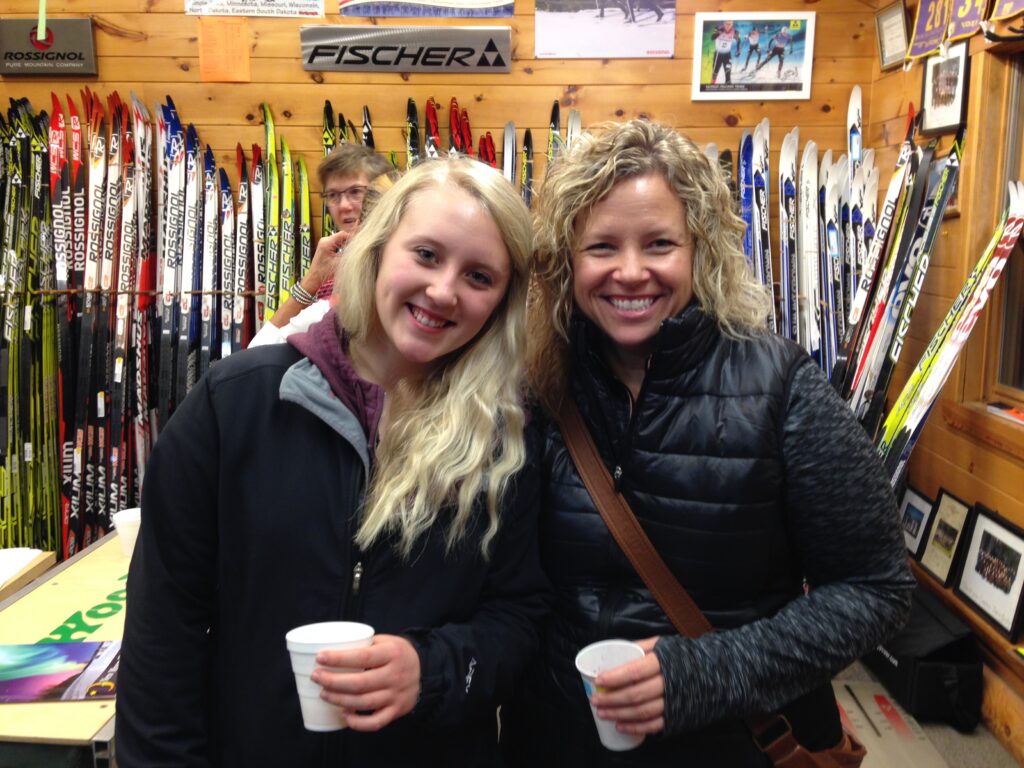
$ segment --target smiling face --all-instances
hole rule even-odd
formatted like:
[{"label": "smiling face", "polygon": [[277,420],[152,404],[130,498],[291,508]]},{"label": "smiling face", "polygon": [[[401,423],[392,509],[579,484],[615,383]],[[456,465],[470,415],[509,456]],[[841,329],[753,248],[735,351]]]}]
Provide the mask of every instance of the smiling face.
[{"label": "smiling face", "polygon": [[429,187],[411,197],[400,222],[383,248],[375,288],[377,319],[364,360],[374,356],[378,380],[387,380],[421,373],[440,358],[459,349],[476,337],[504,298],[512,270],[510,258],[495,221],[472,195],[453,185]]},{"label": "smiling face", "polygon": [[653,350],[654,339],[663,321],[681,311],[693,296],[692,279],[694,244],[685,219],[685,206],[661,175],[652,174],[620,180],[587,214],[581,214],[576,221],[576,246],[573,255],[573,294],[576,307],[604,332],[616,356],[624,358],[646,358]]}]

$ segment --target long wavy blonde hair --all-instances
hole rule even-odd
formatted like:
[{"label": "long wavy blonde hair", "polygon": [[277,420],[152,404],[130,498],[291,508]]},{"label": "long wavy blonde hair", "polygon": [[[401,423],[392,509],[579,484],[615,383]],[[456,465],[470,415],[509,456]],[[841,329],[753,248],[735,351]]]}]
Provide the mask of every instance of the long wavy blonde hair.
[{"label": "long wavy blonde hair", "polygon": [[404,380],[388,395],[391,399],[389,428],[377,451],[377,459],[355,541],[364,548],[382,538],[393,538],[399,552],[408,557],[418,539],[451,511],[445,536],[449,551],[477,526],[473,511],[483,502],[488,519],[480,541],[484,557],[499,527],[501,499],[524,462],[522,391],[526,332],[526,304],[532,255],[532,234],[529,213],[514,189],[498,172],[478,162],[465,159],[445,159],[421,163],[402,177],[372,208],[359,231],[347,247],[337,273],[338,316],[352,344],[363,344],[378,321],[375,286],[383,249],[402,219],[411,199],[420,194],[441,197],[453,187],[469,193],[496,223],[511,262],[511,274],[505,296],[479,334],[463,347],[441,360],[425,378]]},{"label": "long wavy blonde hair", "polygon": [[576,225],[620,180],[652,174],[661,175],[685,205],[687,226],[694,238],[693,291],[704,312],[714,318],[724,333],[738,339],[763,331],[770,304],[769,294],[754,278],[742,250],[743,223],[736,213],[730,192],[721,173],[691,140],[666,127],[640,119],[623,123],[598,126],[599,133],[586,133],[548,169],[535,206],[535,278],[530,297],[527,375],[532,394],[551,414],[557,414],[567,389],[569,326],[574,306],[572,257],[577,247]]}]

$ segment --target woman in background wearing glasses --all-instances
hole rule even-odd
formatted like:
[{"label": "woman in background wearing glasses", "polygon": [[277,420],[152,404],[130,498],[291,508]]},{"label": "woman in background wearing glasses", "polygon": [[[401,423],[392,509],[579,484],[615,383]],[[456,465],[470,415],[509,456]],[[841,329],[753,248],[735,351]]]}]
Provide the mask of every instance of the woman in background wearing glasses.
[{"label": "woman in background wearing glasses", "polygon": [[335,231],[319,240],[309,270],[289,287],[290,297],[262,327],[250,343],[250,347],[283,341],[293,332],[307,330],[310,325],[320,320],[330,307],[329,298],[333,289],[333,280],[341,250],[359,227],[364,200],[371,185],[381,186],[379,181],[385,181],[381,193],[398,175],[388,162],[368,147],[347,143],[339,146],[319,164],[317,171],[324,199]]}]

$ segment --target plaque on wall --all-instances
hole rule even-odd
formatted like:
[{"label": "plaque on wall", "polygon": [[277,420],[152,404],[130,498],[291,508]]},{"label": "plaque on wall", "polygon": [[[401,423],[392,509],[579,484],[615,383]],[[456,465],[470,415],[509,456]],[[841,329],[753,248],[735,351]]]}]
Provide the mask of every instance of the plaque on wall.
[{"label": "plaque on wall", "polygon": [[53,19],[48,21],[44,39],[38,39],[36,19],[0,19],[0,74],[23,76],[47,76],[64,75],[77,76],[97,74],[91,19]]}]

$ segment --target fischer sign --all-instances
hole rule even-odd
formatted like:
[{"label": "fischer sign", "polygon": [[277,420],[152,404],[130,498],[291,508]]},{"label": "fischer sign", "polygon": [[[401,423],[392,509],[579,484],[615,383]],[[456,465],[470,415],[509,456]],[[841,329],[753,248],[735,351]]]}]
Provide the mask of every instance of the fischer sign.
[{"label": "fischer sign", "polygon": [[511,71],[511,27],[384,27],[316,25],[301,27],[300,38],[304,70],[320,71],[444,72],[449,73],[507,73]]}]

